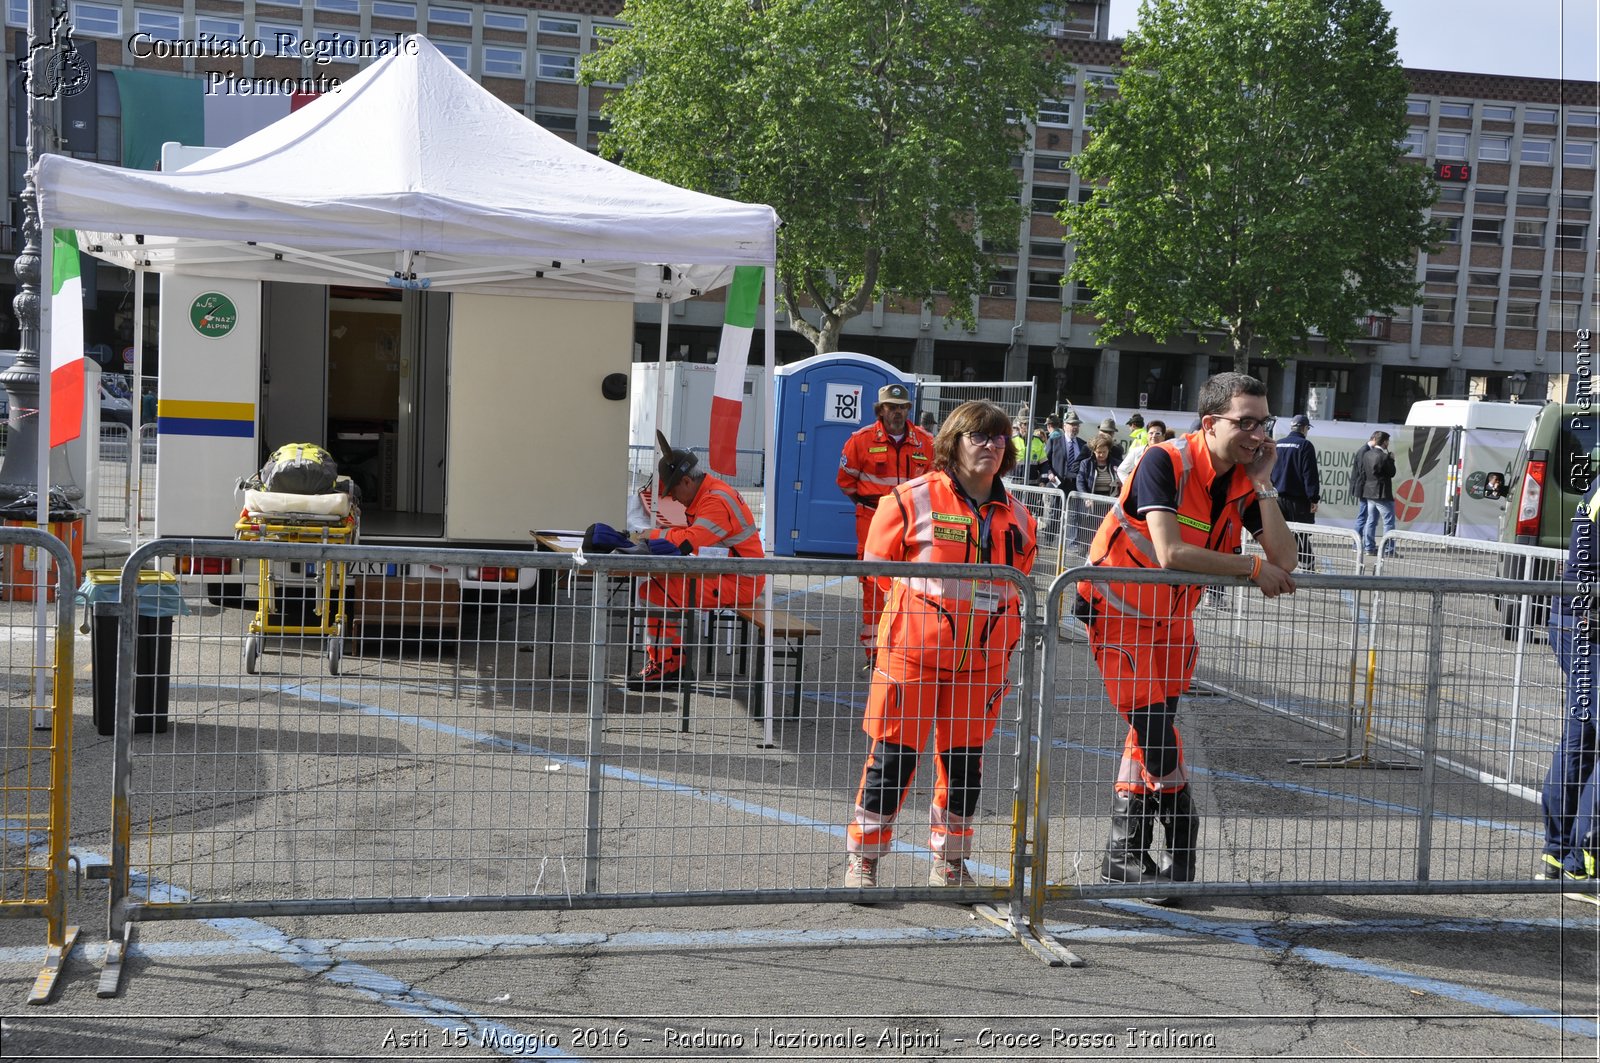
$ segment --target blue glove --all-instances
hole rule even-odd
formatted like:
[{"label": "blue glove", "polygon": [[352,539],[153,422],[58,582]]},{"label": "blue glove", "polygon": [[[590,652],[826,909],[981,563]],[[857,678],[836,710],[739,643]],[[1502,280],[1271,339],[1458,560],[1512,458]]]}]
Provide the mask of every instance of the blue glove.
[{"label": "blue glove", "polygon": [[590,524],[583,534],[582,551],[586,554],[603,554],[626,549],[634,545],[628,535],[604,523]]},{"label": "blue glove", "polygon": [[691,549],[686,543],[682,547],[665,538],[651,538],[645,542],[651,555],[671,555],[680,556],[689,553]]}]

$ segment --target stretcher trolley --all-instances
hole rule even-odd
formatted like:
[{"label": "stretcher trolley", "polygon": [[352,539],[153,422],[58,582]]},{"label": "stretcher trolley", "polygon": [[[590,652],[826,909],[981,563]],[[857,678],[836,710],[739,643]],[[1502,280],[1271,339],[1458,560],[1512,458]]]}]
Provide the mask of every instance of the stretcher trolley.
[{"label": "stretcher trolley", "polygon": [[[344,562],[324,561],[307,565],[301,581],[294,581],[294,589],[311,592],[300,600],[299,623],[290,623],[289,597],[279,593],[290,589],[288,575],[274,569],[279,563],[259,560],[257,611],[249,626],[244,663],[246,673],[256,674],[261,654],[267,650],[267,636],[321,637],[327,641],[323,650],[332,676],[339,673],[346,622],[347,572]],[[349,479],[340,477],[338,490],[324,494],[303,495],[246,488],[244,508],[235,527],[237,541],[354,544],[358,537],[359,511]],[[310,605],[309,615],[302,606]]]}]

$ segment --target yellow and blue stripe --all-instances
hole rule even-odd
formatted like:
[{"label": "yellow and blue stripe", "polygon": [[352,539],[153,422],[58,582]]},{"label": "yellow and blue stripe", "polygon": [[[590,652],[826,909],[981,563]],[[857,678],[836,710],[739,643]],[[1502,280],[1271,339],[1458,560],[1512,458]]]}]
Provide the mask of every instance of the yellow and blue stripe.
[{"label": "yellow and blue stripe", "polygon": [[255,420],[255,405],[251,403],[162,399],[158,404],[157,414],[158,432],[162,435],[178,435],[249,438],[254,436]]}]

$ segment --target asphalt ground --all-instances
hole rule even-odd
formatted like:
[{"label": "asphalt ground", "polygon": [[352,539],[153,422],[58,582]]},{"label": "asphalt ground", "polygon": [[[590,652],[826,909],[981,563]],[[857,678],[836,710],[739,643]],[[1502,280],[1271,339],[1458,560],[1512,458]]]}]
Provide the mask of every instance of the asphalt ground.
[{"label": "asphalt ground", "polygon": [[[44,957],[42,924],[0,919],[0,1056],[61,1059],[274,1060],[518,1058],[649,1059],[1595,1059],[1600,1041],[1600,909],[1564,895],[1328,896],[1262,895],[1192,899],[1175,909],[1129,900],[1072,898],[1047,905],[1046,929],[1085,962],[1082,967],[1047,967],[996,925],[960,905],[917,900],[866,907],[835,902],[492,913],[285,916],[139,924],[119,997],[96,996],[105,934],[106,883],[84,878],[70,901],[81,934],[52,1005],[29,1008],[22,1003]],[[1286,778],[1247,716],[1224,699],[1196,698],[1185,735],[1201,783],[1216,875],[1241,877],[1269,841]],[[94,732],[86,674],[80,665],[75,714],[73,851],[87,864],[107,856],[111,740]],[[1314,783],[1328,790],[1389,785],[1359,773]],[[1086,808],[1080,850],[1093,854],[1100,820]],[[1323,857],[1364,859],[1362,845],[1325,847]],[[1082,661],[1063,655],[1066,685],[1082,680]],[[1463,815],[1482,797],[1462,791]],[[1529,833],[1536,810],[1510,829]],[[1278,737],[1284,749],[1304,747],[1304,739]]]}]

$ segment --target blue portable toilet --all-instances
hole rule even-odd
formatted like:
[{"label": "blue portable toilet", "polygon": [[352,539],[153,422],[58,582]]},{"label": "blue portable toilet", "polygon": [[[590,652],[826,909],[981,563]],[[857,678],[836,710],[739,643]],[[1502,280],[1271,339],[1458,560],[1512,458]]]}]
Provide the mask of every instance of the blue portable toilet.
[{"label": "blue portable toilet", "polygon": [[879,388],[892,383],[903,384],[914,392],[914,381],[884,361],[856,353],[829,353],[782,366],[776,369],[774,553],[781,556],[810,555],[854,557],[856,552],[854,507],[839,489],[836,478],[845,441],[854,432],[875,418],[873,410]]}]

